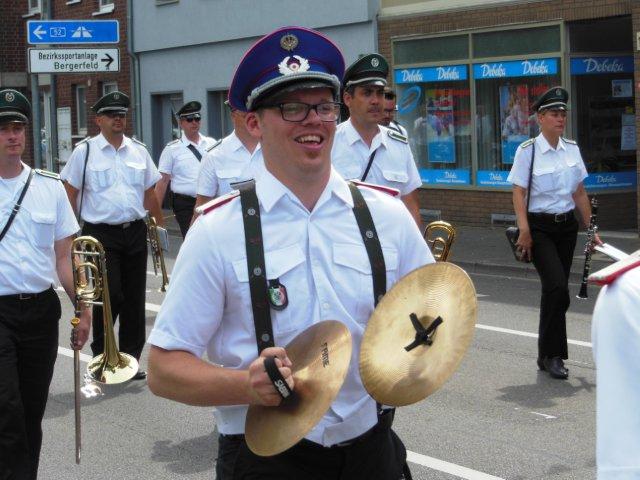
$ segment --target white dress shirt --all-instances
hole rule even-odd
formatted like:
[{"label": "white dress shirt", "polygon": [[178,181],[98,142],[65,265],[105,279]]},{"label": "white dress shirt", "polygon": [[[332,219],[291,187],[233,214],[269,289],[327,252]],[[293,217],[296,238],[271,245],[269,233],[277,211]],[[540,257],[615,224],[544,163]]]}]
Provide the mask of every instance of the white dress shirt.
[{"label": "white dress shirt", "polygon": [[82,196],[82,181],[87,142],[90,147],[85,179],[81,218],[89,223],[103,223],[116,225],[144,218],[146,214],[143,204],[145,191],[153,186],[161,177],[145,146],[140,143],[125,136],[121,145],[117,150],[109,143],[103,135],[99,135],[79,144],[73,151],[61,174],[62,179],[78,190],[77,207],[79,207]]},{"label": "white dress shirt", "polygon": [[168,143],[162,151],[159,161],[158,170],[162,173],[170,175],[171,179],[171,191],[196,198],[196,191],[197,181],[201,163],[194,154],[187,146],[192,145],[199,151],[203,158],[208,148],[215,144],[216,140],[212,138],[200,135],[197,143],[191,142],[183,132],[181,138]]},{"label": "white dress shirt", "polygon": [[623,480],[640,479],[640,266],[625,273],[600,291],[594,310],[592,328],[593,354],[597,369],[596,407],[597,411],[597,468],[599,480]]},{"label": "white dress shirt", "polygon": [[[560,138],[556,149],[552,148],[541,132],[535,139],[535,155],[532,175],[531,196],[529,207],[529,212],[563,213],[575,208],[575,203],[572,196],[580,184],[588,175],[578,147],[574,142]],[[506,181],[526,189],[528,186],[531,161],[532,144],[525,142],[516,151],[513,165]]]},{"label": "white dress shirt", "polygon": [[257,145],[252,153],[248,150],[234,132],[223,139],[219,144],[208,150],[203,158],[198,180],[197,194],[209,197],[217,197],[233,191],[231,184],[257,178],[264,166],[260,144]]},{"label": "white dress shirt", "polygon": [[[79,227],[61,181],[35,173],[19,210],[5,236],[0,243],[0,295],[6,295],[22,293],[37,293],[45,290],[55,283],[57,278],[54,242],[75,234]],[[0,229],[4,228],[26,182],[31,168],[23,163],[23,170],[17,177],[10,179],[0,179]]]},{"label": "white dress shirt", "polygon": [[408,144],[389,136],[387,127],[379,126],[380,132],[372,139],[371,148],[367,146],[349,119],[338,126],[335,137],[332,150],[332,162],[335,169],[346,179],[352,179],[361,180],[372,152],[377,151],[365,181],[366,182],[391,187],[400,191],[403,197],[423,185],[410,148]]},{"label": "white dress shirt", "polygon": [[[327,446],[353,438],[365,432],[377,422],[375,401],[365,391],[359,374],[358,361],[363,332],[374,307],[371,267],[352,209],[353,201],[347,184],[334,170],[312,213],[266,169],[257,181],[256,190],[259,200],[267,279],[278,278],[288,291],[289,305],[282,311],[271,310],[275,345],[284,346],[303,330],[320,321],[330,319],[341,321],[349,328],[353,341],[353,352],[346,380],[330,409],[306,438]],[[211,362],[233,369],[246,369],[258,355],[252,311],[240,201],[238,197],[204,215],[193,225],[175,264],[169,289],[148,342],[162,348],[188,351],[199,358],[206,351]],[[398,199],[367,187],[359,187],[371,211],[381,243],[387,271],[387,289],[410,271],[434,260],[409,212]],[[219,432],[223,434],[243,434],[247,405],[217,407],[215,413]]]}]

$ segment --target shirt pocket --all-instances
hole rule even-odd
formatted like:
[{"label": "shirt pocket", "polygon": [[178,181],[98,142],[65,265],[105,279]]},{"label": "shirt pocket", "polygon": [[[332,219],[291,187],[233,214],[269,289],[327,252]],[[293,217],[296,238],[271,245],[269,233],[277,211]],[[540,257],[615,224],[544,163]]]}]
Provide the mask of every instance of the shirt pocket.
[{"label": "shirt pocket", "polygon": [[222,168],[216,170],[216,174],[219,179],[221,183],[225,183],[230,186],[232,183],[237,182],[240,178],[242,171],[240,168]]},{"label": "shirt pocket", "polygon": [[88,167],[92,188],[98,191],[111,187],[114,183],[116,178],[116,173],[114,169],[111,165],[106,164],[104,165],[93,165]]},{"label": "shirt pocket", "polygon": [[126,172],[128,183],[133,186],[139,186],[144,184],[144,181],[146,169],[146,165],[144,164],[132,162],[126,162]]},{"label": "shirt pocket", "polygon": [[354,179],[359,180],[361,175],[360,168],[354,153],[352,156],[340,155],[333,158],[332,161],[334,167],[338,172],[345,180],[349,180]]},{"label": "shirt pocket", "polygon": [[555,189],[555,167],[551,166],[546,166],[539,169],[534,168],[532,182],[532,187],[535,186],[537,191],[542,192],[548,192]]},{"label": "shirt pocket", "polygon": [[404,184],[408,182],[409,178],[408,174],[403,171],[393,170],[385,168],[381,171],[383,176],[387,181],[392,182]]},{"label": "shirt pocket", "polygon": [[40,248],[52,249],[54,241],[55,227],[56,218],[54,213],[33,212],[31,213],[32,225],[32,229],[35,245]]},{"label": "shirt pocket", "polygon": [[[265,251],[265,259],[267,280],[273,280],[278,279],[280,284],[284,286],[287,292],[288,305],[282,310],[277,310],[270,308],[271,317],[274,334],[278,333],[283,334],[296,330],[310,321],[299,313],[307,311],[305,307],[308,300],[309,292],[305,289],[307,282],[304,266],[305,260],[304,254],[298,244],[280,249]],[[242,290],[247,296],[247,304],[251,307],[248,270],[246,258],[232,262],[236,279],[240,284]]]}]

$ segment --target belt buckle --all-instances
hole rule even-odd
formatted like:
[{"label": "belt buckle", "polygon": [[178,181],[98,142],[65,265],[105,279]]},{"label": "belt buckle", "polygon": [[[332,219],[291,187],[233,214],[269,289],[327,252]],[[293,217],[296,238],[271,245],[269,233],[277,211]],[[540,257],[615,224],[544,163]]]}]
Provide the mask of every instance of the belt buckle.
[{"label": "belt buckle", "polygon": [[559,214],[555,214],[554,219],[555,223],[561,223],[566,221],[567,214],[565,213],[561,213]]},{"label": "belt buckle", "polygon": [[18,296],[19,300],[29,300],[35,297],[35,294],[29,294],[20,293]]},{"label": "belt buckle", "polygon": [[122,228],[125,229],[130,227],[131,223],[132,222],[126,222],[122,224]]}]

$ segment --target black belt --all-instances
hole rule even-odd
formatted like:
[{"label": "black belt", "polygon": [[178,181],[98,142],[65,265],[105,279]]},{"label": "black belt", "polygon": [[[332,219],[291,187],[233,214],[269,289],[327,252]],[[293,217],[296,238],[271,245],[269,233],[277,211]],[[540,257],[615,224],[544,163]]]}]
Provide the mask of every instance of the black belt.
[{"label": "black belt", "polygon": [[95,228],[102,229],[116,229],[120,230],[129,228],[131,226],[135,225],[139,223],[144,223],[144,219],[139,219],[119,224],[96,223],[86,222],[85,220],[84,224]]},{"label": "black belt", "polygon": [[573,214],[574,210],[570,210],[566,212],[554,214],[555,213],[535,212],[529,212],[529,215],[536,218],[555,223],[563,223],[575,218]]},{"label": "black belt", "polygon": [[181,198],[186,200],[195,201],[196,199],[196,197],[189,195],[173,192],[173,195],[177,198]]},{"label": "black belt", "polygon": [[52,291],[52,287],[50,287],[42,292],[32,293],[24,293],[4,295],[0,295],[0,301],[5,301],[3,300],[12,301],[18,300],[22,301],[31,300],[42,299],[43,296],[48,295]]}]

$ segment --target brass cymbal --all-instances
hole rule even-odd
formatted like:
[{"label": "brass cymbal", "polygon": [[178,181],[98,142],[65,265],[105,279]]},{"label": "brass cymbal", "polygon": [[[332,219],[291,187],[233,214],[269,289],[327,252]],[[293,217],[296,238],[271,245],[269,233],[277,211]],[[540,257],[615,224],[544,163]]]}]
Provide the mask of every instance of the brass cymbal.
[{"label": "brass cymbal", "polygon": [[335,320],[327,320],[315,324],[295,337],[285,348],[291,361],[294,381],[294,396],[291,402],[275,407],[268,407],[256,405],[249,406],[246,419],[245,434],[247,445],[256,454],[262,456],[272,456],[287,450],[297,443],[318,423],[329,408],[342,386],[349,367],[352,350],[351,333],[345,325]]},{"label": "brass cymbal", "polygon": [[[360,353],[360,372],[365,388],[375,400],[385,405],[398,406],[413,404],[429,396],[441,387],[458,367],[472,340],[477,314],[477,302],[475,289],[471,280],[465,271],[452,263],[439,262],[424,266],[410,273],[393,286],[384,296],[375,309],[365,330]],[[417,337],[417,331],[427,329],[439,316],[442,320],[430,337],[432,345],[418,344],[408,351],[404,347],[411,347]],[[416,329],[410,315],[415,314],[414,320],[419,322]]]}]

